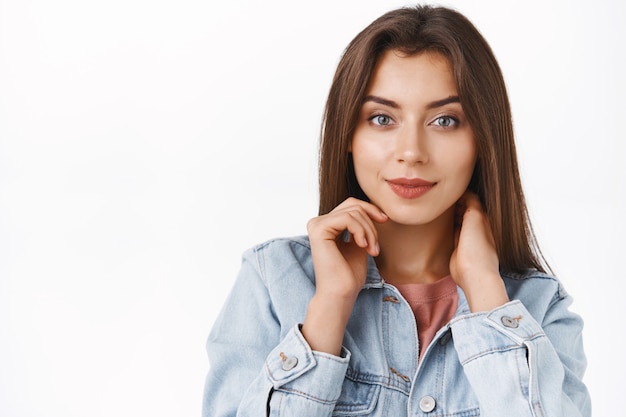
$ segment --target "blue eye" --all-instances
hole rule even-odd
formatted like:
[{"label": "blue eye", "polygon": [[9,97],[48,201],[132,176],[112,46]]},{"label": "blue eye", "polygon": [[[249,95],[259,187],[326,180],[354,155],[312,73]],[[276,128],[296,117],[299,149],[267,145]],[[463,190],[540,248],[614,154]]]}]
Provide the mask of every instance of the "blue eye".
[{"label": "blue eye", "polygon": [[440,116],[434,120],[433,124],[443,128],[449,128],[457,125],[459,121],[455,118],[450,116]]},{"label": "blue eye", "polygon": [[388,116],[381,114],[371,117],[370,119],[375,125],[382,126],[387,126],[391,124],[392,123],[392,119]]}]

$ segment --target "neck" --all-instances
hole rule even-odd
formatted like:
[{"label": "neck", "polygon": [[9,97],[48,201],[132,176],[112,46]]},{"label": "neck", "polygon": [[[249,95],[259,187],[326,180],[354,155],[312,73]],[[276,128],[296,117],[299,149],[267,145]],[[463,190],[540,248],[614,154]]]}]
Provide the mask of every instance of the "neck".
[{"label": "neck", "polygon": [[426,225],[412,226],[403,225],[390,221],[377,225],[379,242],[381,249],[380,255],[376,259],[376,263],[384,280],[392,284],[433,283],[448,275],[450,258],[454,248],[453,209]]}]

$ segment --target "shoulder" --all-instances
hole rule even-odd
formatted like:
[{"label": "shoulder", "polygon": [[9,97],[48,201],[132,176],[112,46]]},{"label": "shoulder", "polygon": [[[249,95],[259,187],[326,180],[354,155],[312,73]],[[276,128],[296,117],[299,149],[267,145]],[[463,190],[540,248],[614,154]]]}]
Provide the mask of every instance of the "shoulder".
[{"label": "shoulder", "polygon": [[538,318],[546,314],[556,303],[567,307],[571,302],[571,298],[558,278],[552,275],[535,270],[527,270],[527,271],[516,273],[503,273],[501,274],[511,300],[518,299]]},{"label": "shoulder", "polygon": [[275,238],[256,245],[248,250],[245,255],[256,257],[261,263],[283,261],[291,259],[299,261],[308,261],[311,257],[311,250],[308,235],[299,236]]},{"label": "shoulder", "polygon": [[535,291],[539,290],[548,292],[556,298],[563,298],[568,295],[565,290],[560,280],[554,276],[534,269],[530,269],[522,272],[506,272],[501,274],[506,286],[512,290],[518,290],[525,289]]},{"label": "shoulder", "polygon": [[244,258],[255,263],[258,270],[265,282],[281,280],[289,278],[294,279],[299,277],[306,278],[310,281],[314,280],[313,268],[310,245],[307,235],[289,237],[275,238],[256,245],[249,249],[244,254]]},{"label": "shoulder", "polygon": [[286,250],[291,251],[295,250],[297,252],[301,249],[310,252],[310,245],[308,235],[300,235],[302,236],[282,237],[274,238],[253,246],[250,250],[258,253],[269,254],[276,252],[282,252]]}]

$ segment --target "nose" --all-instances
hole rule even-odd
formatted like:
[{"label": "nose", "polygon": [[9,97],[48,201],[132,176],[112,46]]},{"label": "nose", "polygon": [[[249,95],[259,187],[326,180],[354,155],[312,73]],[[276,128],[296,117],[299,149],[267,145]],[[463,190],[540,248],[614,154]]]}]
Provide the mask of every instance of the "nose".
[{"label": "nose", "polygon": [[419,164],[424,164],[428,162],[429,158],[426,136],[424,130],[418,125],[409,126],[405,125],[398,131],[398,135],[396,141],[396,157],[399,162],[410,165]]}]

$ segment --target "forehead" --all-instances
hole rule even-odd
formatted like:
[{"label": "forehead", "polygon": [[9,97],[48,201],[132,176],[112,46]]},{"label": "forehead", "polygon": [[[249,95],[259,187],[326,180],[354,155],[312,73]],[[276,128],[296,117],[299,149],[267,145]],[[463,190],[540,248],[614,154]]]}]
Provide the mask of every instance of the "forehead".
[{"label": "forehead", "polygon": [[443,96],[457,95],[457,90],[452,68],[448,59],[440,53],[432,51],[423,51],[416,54],[409,55],[393,49],[384,52],[379,58],[371,78],[367,94],[375,94],[379,93],[396,94],[401,96],[415,94],[422,96]]}]

